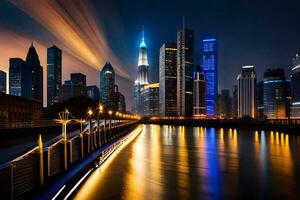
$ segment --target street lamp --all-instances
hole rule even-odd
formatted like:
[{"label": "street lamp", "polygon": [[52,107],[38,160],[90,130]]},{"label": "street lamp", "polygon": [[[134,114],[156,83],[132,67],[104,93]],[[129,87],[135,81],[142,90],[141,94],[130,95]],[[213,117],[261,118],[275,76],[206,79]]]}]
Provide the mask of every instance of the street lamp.
[{"label": "street lamp", "polygon": [[103,111],[103,107],[100,103],[99,107],[98,118],[98,128],[99,140],[99,144],[101,147],[101,137],[100,122],[100,115],[101,115]]},{"label": "street lamp", "polygon": [[86,122],[85,119],[76,119],[75,121],[79,123],[80,123],[80,131],[79,135],[81,144],[81,158],[85,157],[84,156],[83,141],[83,124]]},{"label": "street lamp", "polygon": [[112,127],[111,122],[112,112],[113,114],[112,110],[110,110],[108,111],[109,117],[109,130],[110,134],[109,138],[111,139],[111,129]]},{"label": "street lamp", "polygon": [[67,130],[66,128],[67,124],[72,120],[69,120],[70,113],[69,112],[66,108],[65,111],[63,111],[58,114],[59,116],[59,120],[57,120],[58,122],[62,124],[62,137],[64,145],[64,169],[67,170]]},{"label": "street lamp", "polygon": [[88,113],[89,121],[89,130],[88,145],[88,152],[90,152],[90,150],[91,144],[90,146],[91,140],[90,142],[92,135],[91,136],[92,132],[92,119],[93,111],[90,109],[89,108],[87,115]]}]

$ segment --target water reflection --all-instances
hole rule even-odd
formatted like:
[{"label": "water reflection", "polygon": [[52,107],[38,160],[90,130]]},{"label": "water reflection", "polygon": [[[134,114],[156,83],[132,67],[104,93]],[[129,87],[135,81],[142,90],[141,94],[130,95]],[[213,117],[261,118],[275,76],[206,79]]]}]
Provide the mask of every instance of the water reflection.
[{"label": "water reflection", "polygon": [[300,150],[299,137],[277,132],[254,131],[230,129],[221,129],[198,127],[168,126],[146,125],[141,135],[124,149],[109,163],[105,166],[95,170],[89,178],[82,186],[75,196],[75,199],[191,199],[239,198],[257,198],[296,199],[300,197]]}]

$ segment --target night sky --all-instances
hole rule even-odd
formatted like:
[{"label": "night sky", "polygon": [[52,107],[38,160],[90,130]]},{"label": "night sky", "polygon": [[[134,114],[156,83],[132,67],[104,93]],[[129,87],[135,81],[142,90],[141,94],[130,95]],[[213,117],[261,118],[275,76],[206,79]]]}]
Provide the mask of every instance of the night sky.
[{"label": "night sky", "polygon": [[[166,41],[176,41],[177,30],[182,27],[182,17],[185,16],[186,26],[194,31],[195,64],[201,64],[201,41],[204,37],[213,35],[218,39],[219,71],[219,90],[224,88],[232,90],[239,72],[242,65],[254,65],[259,79],[262,78],[264,70],[271,67],[283,67],[289,77],[293,57],[300,49],[300,1],[292,0],[274,0],[270,1],[252,0],[201,0],[195,1],[163,0],[128,0],[92,1],[64,0],[56,1],[55,5],[49,0],[42,1],[32,0],[0,1],[0,69],[7,71],[9,57],[25,57],[32,39],[35,43],[44,69],[44,78],[46,74],[46,48],[55,44],[62,49],[64,54],[63,63],[63,78],[68,80],[70,72],[81,72],[87,75],[87,83],[99,85],[98,74],[96,70],[101,68],[107,60],[111,61],[120,76],[117,81],[121,92],[125,94],[127,101],[127,109],[131,110],[133,91],[132,85],[136,75],[136,68],[138,56],[138,48],[141,37],[142,27],[144,25],[150,68],[150,81],[158,81],[158,70],[159,48]],[[57,19],[67,19],[68,28],[64,29],[66,23],[56,24]],[[79,37],[67,38],[68,34],[76,34],[80,31]],[[84,20],[94,22],[82,24]],[[56,13],[54,16],[48,13]],[[98,34],[94,34],[96,29]]]}]

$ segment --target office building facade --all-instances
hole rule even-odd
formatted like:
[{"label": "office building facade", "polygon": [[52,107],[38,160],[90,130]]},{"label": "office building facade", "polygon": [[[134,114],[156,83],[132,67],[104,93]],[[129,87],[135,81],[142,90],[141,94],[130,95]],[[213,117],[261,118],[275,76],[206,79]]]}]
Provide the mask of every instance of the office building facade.
[{"label": "office building facade", "polygon": [[9,94],[12,95],[17,96],[21,96],[26,98],[31,99],[32,93],[31,86],[32,78],[31,73],[31,68],[27,65],[25,61],[20,58],[10,58],[9,63]]},{"label": "office building facade", "polygon": [[43,69],[41,65],[40,66],[40,61],[37,53],[33,45],[34,44],[32,44],[28,51],[26,58],[26,64],[31,70],[31,98],[40,102],[41,102],[43,106]]},{"label": "office building facade", "polygon": [[159,68],[159,86],[160,84],[159,93],[159,107],[160,115],[163,116],[177,116],[177,64],[176,66],[177,60],[177,47],[176,43],[164,43],[160,49]]},{"label": "office building facade", "polygon": [[109,62],[107,62],[102,69],[100,73],[100,102],[104,105],[105,109],[111,109],[115,110],[115,72],[112,66]]},{"label": "office building facade", "polygon": [[6,79],[7,76],[5,72],[1,70],[0,71],[0,92],[6,94],[6,85],[7,77]]},{"label": "office building facade", "polygon": [[189,117],[193,116],[193,82],[194,60],[194,48],[193,41],[194,43],[193,35],[193,31],[186,29],[184,26],[183,29],[178,31],[177,36],[177,111],[179,116]]},{"label": "office building facade", "polygon": [[291,79],[291,117],[296,118],[300,118],[300,55],[298,54],[297,53],[294,59],[293,58],[293,63]]},{"label": "office building facade", "polygon": [[256,74],[254,68],[254,66],[243,66],[242,69],[241,73],[239,74],[237,78],[238,84],[238,117],[241,118],[246,116],[254,118],[256,118],[257,108],[256,103],[257,105],[256,92],[256,88],[257,84],[256,79]]},{"label": "office building facade", "polygon": [[264,81],[263,79],[264,84],[263,88],[264,94],[263,93],[264,105],[264,113],[268,119],[278,119],[285,118],[286,116],[286,103],[287,89],[287,85],[285,77],[285,73],[283,69],[279,68],[270,68],[272,69],[267,69],[264,74]]},{"label": "office building facade", "polygon": [[49,106],[53,105],[55,97],[58,95],[58,92],[62,84],[62,53],[61,49],[60,49],[54,45],[54,46],[48,48],[47,51],[47,105]]},{"label": "office building facade", "polygon": [[143,112],[142,114],[146,116],[159,116],[159,83],[151,83],[153,84],[148,84],[144,85],[141,89],[141,96],[143,104]]},{"label": "office building facade", "polygon": [[207,93],[206,98],[206,112],[207,116],[212,117],[214,117],[216,114],[217,92],[218,94],[218,67],[217,46],[217,40],[214,38],[207,38],[209,39],[204,39],[202,42],[202,64],[203,70],[205,74],[206,80],[206,89]]},{"label": "office building facade", "polygon": [[204,117],[205,117],[206,113],[206,83],[205,76],[203,72],[201,67],[198,64],[195,68],[194,73],[193,92],[193,117],[199,118]]}]

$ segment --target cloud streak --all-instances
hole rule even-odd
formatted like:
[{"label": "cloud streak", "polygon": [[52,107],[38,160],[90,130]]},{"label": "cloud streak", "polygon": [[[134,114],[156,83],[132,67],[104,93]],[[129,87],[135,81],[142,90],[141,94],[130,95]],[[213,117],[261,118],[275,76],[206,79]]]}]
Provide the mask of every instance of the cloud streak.
[{"label": "cloud streak", "polygon": [[103,66],[106,61],[110,61],[114,67],[118,75],[127,79],[131,79],[126,71],[122,68],[122,64],[110,48],[104,33],[104,31],[97,21],[95,15],[96,13],[92,6],[88,0],[83,1],[81,0],[50,0],[34,1],[34,3],[30,3],[26,0],[10,0],[10,2],[41,24],[44,27],[63,45],[62,49],[74,57],[87,65],[99,70]]}]

